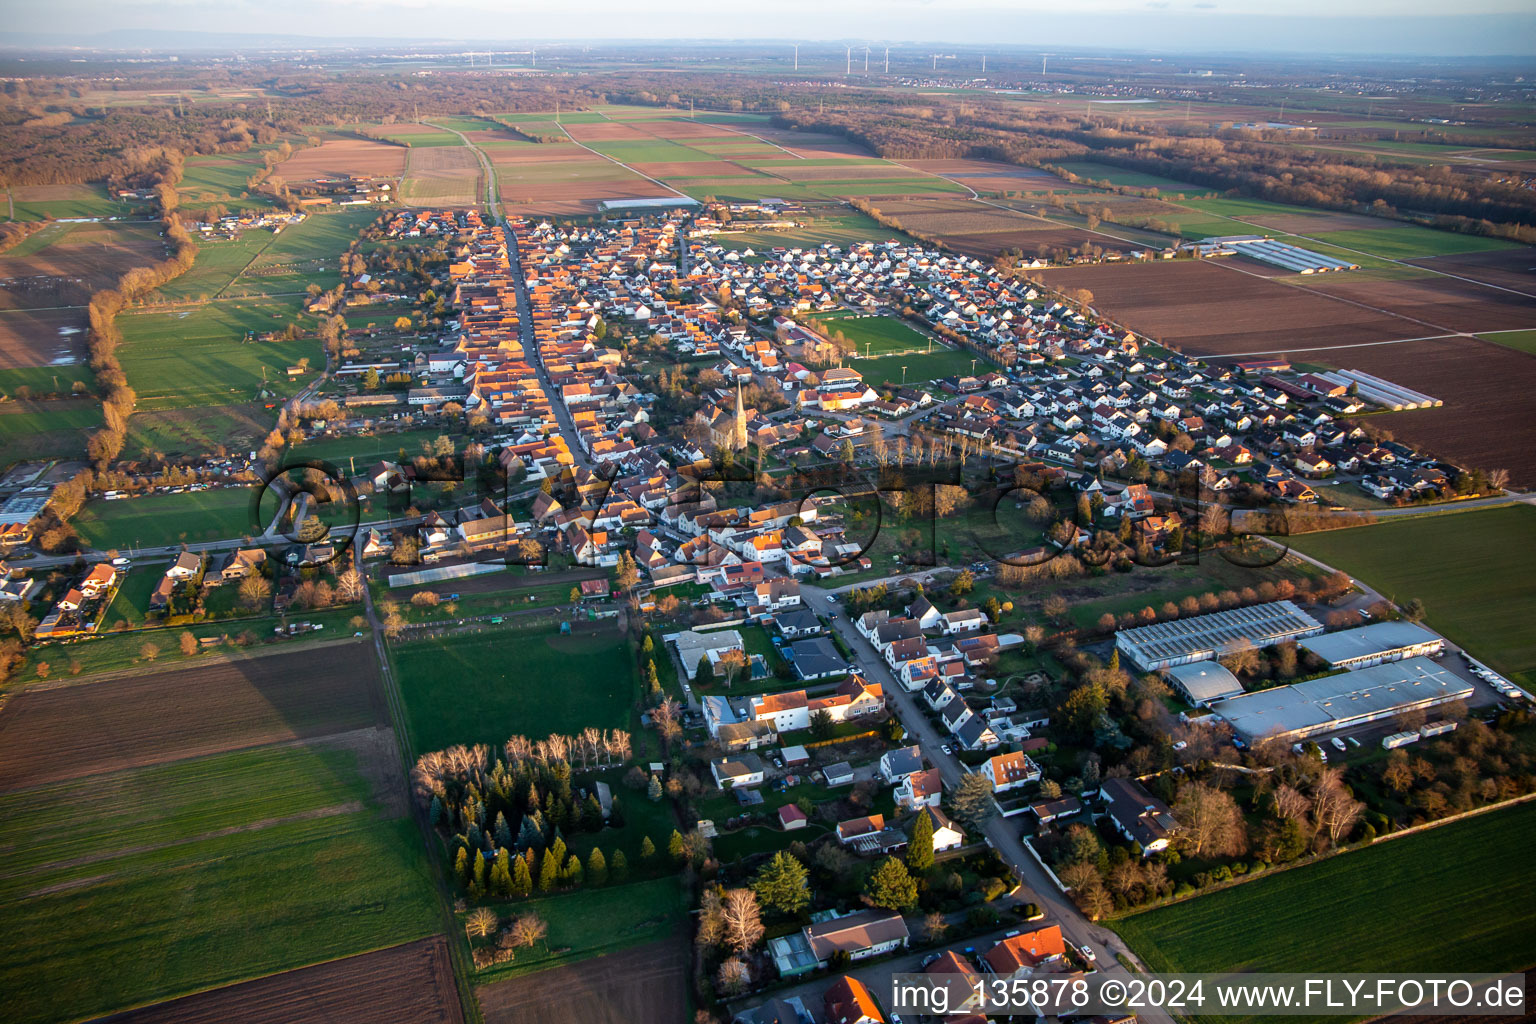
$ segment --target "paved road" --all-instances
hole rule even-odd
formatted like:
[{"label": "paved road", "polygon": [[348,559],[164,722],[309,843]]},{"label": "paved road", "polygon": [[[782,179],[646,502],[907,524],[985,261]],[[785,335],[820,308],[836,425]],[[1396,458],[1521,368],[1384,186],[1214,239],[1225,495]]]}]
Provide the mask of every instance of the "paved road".
[{"label": "paved road", "polygon": [[521,339],[526,357],[537,373],[540,383],[548,397],[559,428],[577,462],[589,470],[594,466],[582,445],[572,417],[551,381],[534,334],[532,310],[526,281],[517,252],[518,240],[502,212],[493,164],[484,152],[463,133],[450,127],[434,125],[459,137],[464,145],[474,152],[482,165],[487,185],[486,205],[498,225],[503,228],[510,248],[511,274],[517,299]]},{"label": "paved road", "polygon": [[[1127,945],[1112,930],[1089,921],[1056,887],[1043,868],[1023,844],[1017,824],[996,815],[986,824],[986,840],[1014,870],[1029,894],[1021,897],[1038,904],[1073,944],[1093,947],[1101,969],[1112,975],[1129,973],[1118,957],[1137,961]],[[853,652],[860,671],[867,678],[883,685],[889,704],[905,728],[911,741],[918,743],[930,762],[940,770],[945,787],[953,790],[963,777],[964,769],[956,756],[945,754],[942,748],[948,738],[920,707],[917,695],[904,689],[869,642],[858,631],[841,607],[834,608],[828,601],[829,590],[802,584],[802,597],[816,612],[836,611],[833,624]],[[1144,1019],[1169,1024],[1172,1019],[1166,1015],[1145,1014]]]}]

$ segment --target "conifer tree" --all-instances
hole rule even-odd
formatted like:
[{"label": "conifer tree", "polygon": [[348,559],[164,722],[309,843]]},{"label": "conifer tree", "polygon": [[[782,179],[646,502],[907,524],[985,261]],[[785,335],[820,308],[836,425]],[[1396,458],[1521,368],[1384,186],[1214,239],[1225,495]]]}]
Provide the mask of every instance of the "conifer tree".
[{"label": "conifer tree", "polygon": [[587,861],[586,874],[591,885],[598,886],[604,885],[608,880],[609,872],[607,862],[600,848],[594,847]]}]

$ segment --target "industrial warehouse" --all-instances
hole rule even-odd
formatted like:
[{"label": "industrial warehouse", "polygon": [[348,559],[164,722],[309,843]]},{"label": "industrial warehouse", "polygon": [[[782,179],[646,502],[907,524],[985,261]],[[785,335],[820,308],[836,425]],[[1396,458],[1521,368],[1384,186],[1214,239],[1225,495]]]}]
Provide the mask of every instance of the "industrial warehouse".
[{"label": "industrial warehouse", "polygon": [[1193,705],[1208,705],[1215,701],[1222,700],[1241,695],[1245,692],[1238,678],[1224,666],[1215,661],[1205,661],[1173,666],[1163,671],[1174,688],[1186,700]]},{"label": "industrial warehouse", "polygon": [[1116,635],[1116,645],[1121,654],[1140,670],[1148,672],[1214,659],[1245,644],[1264,647],[1288,640],[1298,640],[1322,633],[1325,627],[1290,601],[1286,600],[1222,611],[1120,631]]},{"label": "industrial warehouse", "polygon": [[1334,668],[1359,669],[1415,657],[1436,655],[1444,649],[1443,637],[1422,626],[1408,621],[1387,621],[1318,636],[1301,641],[1299,646],[1319,657]]},{"label": "industrial warehouse", "polygon": [[1251,742],[1273,738],[1295,740],[1388,718],[1406,711],[1419,710],[1472,696],[1472,686],[1427,658],[1417,657],[1244,695],[1213,703],[1211,708]]}]

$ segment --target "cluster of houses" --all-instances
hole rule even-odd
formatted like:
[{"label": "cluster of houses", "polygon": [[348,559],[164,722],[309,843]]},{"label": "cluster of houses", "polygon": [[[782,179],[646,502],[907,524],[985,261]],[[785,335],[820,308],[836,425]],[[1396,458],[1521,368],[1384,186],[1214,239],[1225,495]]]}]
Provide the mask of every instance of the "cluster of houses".
[{"label": "cluster of houses", "polygon": [[[109,562],[101,562],[94,565],[60,597],[36,627],[33,635],[40,640],[56,639],[95,632],[100,621],[101,614],[111,602],[121,581],[121,572]],[[8,600],[25,600],[32,587],[30,581],[17,581],[16,597],[7,597]]]},{"label": "cluster of houses", "polygon": [[256,229],[270,230],[274,234],[280,234],[284,228],[300,223],[309,215],[301,212],[290,213],[277,210],[258,211],[250,210],[230,213],[211,221],[193,221],[184,223],[188,230],[205,239],[224,238],[237,238],[246,231]]},{"label": "cluster of houses", "polygon": [[[989,1018],[980,1012],[980,983],[1080,977],[1083,968],[1057,925],[1046,925],[1010,933],[984,949],[948,950],[927,956],[920,970],[938,980],[953,975],[959,983],[951,988],[958,995],[969,992],[969,998],[955,998],[945,1019],[956,1024],[984,1024]],[[907,949],[911,936],[904,918],[895,912],[872,909],[842,914],[827,912],[817,914],[800,931],[770,940],[769,950],[782,976],[794,978],[823,967],[842,954],[853,963]],[[772,998],[735,1016],[734,1024],[882,1024],[899,1018],[888,1016],[872,985],[856,976],[847,975],[835,979],[809,1007],[806,994]]]}]

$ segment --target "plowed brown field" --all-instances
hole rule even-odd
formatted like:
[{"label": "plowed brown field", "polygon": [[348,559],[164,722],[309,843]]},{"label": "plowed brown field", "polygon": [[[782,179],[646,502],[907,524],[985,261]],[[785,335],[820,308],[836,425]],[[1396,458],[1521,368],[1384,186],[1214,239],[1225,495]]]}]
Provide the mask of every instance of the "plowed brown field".
[{"label": "plowed brown field", "polygon": [[1278,352],[1428,335],[1443,332],[1345,302],[1328,300],[1317,294],[1212,263],[1183,260],[1140,265],[1100,265],[1044,270],[1039,274],[1052,287],[1086,288],[1093,292],[1095,308],[1131,328],[1200,356],[1239,356],[1247,353]]},{"label": "plowed brown field", "polygon": [[480,987],[476,991],[487,1024],[675,1024],[686,1019],[688,946],[675,941],[650,944],[607,956]]},{"label": "plowed brown field", "polygon": [[293,739],[327,735],[387,723],[374,660],[362,641],[327,644],[301,651],[199,665],[122,678],[27,689],[11,697],[0,713],[0,791]]},{"label": "plowed brown field", "polygon": [[1451,338],[1308,353],[1305,359],[1342,368],[1362,370],[1444,400],[1444,407],[1372,417],[1375,423],[1390,430],[1397,439],[1464,466],[1509,469],[1514,485],[1524,488],[1536,487],[1536,421],[1523,397],[1536,392],[1536,356],[1473,338]]},{"label": "plowed brown field", "polygon": [[398,946],[262,978],[103,1018],[102,1024],[269,1024],[461,1024],[464,1018],[458,1000],[445,939],[437,936]]},{"label": "plowed brown field", "polygon": [[323,142],[320,146],[300,151],[276,167],[276,173],[289,182],[301,182],[323,177],[366,176],[398,177],[404,173],[408,150],[404,147],[362,139],[336,139]]}]

